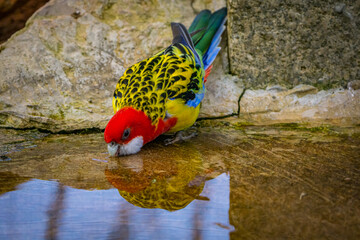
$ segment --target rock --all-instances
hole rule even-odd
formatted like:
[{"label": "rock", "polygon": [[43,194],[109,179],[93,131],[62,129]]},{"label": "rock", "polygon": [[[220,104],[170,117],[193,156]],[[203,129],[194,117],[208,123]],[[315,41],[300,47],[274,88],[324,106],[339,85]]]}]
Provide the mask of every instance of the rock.
[{"label": "rock", "polygon": [[360,1],[345,0],[340,3],[334,0],[328,1],[290,1],[276,0],[268,1],[256,0],[252,1],[240,0],[228,0],[229,15],[228,17],[229,49],[231,72],[244,79],[247,87],[260,88],[265,88],[269,85],[281,85],[291,88],[300,84],[314,85],[320,89],[327,89],[341,87],[345,87],[349,81],[360,78],[360,45],[358,39],[360,39],[360,21],[359,17],[360,7]]},{"label": "rock", "polygon": [[221,117],[229,115],[238,115],[238,101],[241,94],[244,90],[244,86],[243,82],[238,77],[230,75],[224,73],[228,72],[228,57],[226,44],[227,40],[225,37],[221,43],[222,49],[216,59],[213,65],[214,66],[212,70],[206,83],[206,93],[202,103],[201,109],[199,117],[202,118],[208,118]]},{"label": "rock", "polygon": [[[15,34],[5,43],[0,46],[0,127],[21,128],[37,128],[56,132],[90,128],[103,129],[113,114],[112,97],[116,83],[127,67],[155,53],[170,44],[172,39],[170,21],[183,22],[187,27],[199,11],[206,8],[215,10],[225,6],[225,0],[212,1],[196,0],[185,4],[181,1],[114,1],[52,0],[33,15],[28,21],[25,28]],[[356,42],[359,38],[358,21],[359,4],[347,0],[342,3],[316,1],[309,3],[298,1],[292,2],[276,0],[268,2],[258,1],[228,0],[228,27],[229,39],[223,34],[222,48],[207,82],[207,92],[203,101],[200,116],[204,118],[221,117],[238,114],[240,106],[240,117],[248,121],[261,124],[281,122],[308,122],[336,124],[359,124],[359,86],[360,63],[358,58],[360,47]],[[236,75],[228,75],[230,70]],[[347,90],[339,89],[346,86]]]},{"label": "rock", "polygon": [[269,86],[265,89],[268,91],[280,92],[288,90],[286,88],[280,85],[272,85],[274,86]]},{"label": "rock", "polygon": [[342,13],[346,6],[344,3],[341,3],[337,4],[334,8],[334,10],[338,13]]},{"label": "rock", "polygon": [[356,80],[352,81],[347,84],[347,88],[350,90],[356,90],[360,89],[360,80]]},{"label": "rock", "polygon": [[[356,81],[360,76],[360,64],[359,60],[360,46],[357,41],[360,37],[358,13],[360,9],[360,3],[346,0],[341,3],[334,1],[314,1],[310,2],[298,1],[260,1],[228,0],[229,15],[228,26],[230,71],[243,80],[247,89],[240,102],[240,117],[248,121],[260,124],[266,124],[284,122],[308,122],[312,123],[344,125],[359,124],[360,120],[360,104]],[[341,89],[347,86],[347,90]]]},{"label": "rock", "polygon": [[[103,129],[113,114],[112,105],[112,97],[117,81],[126,68],[140,60],[148,57],[170,44],[172,39],[170,21],[181,22],[188,26],[198,11],[207,8],[214,10],[225,5],[225,1],[220,0],[213,3],[203,0],[193,1],[193,6],[189,3],[185,4],[181,1],[170,1],[162,0],[154,2],[143,1],[139,2],[125,1],[77,1],[53,0],[37,11],[28,21],[25,28],[15,34],[5,43],[0,47],[0,127],[27,128],[39,128],[55,132],[89,128],[96,128]],[[216,82],[215,75],[209,78],[208,94],[211,95],[211,83]],[[217,110],[213,113],[229,112],[227,110]],[[219,95],[222,88],[216,90]],[[221,66],[218,70],[225,72]]]},{"label": "rock", "polygon": [[355,125],[360,123],[360,90],[354,90],[353,92],[341,88],[337,89],[318,91],[315,87],[306,85],[300,85],[285,91],[276,92],[269,90],[246,90],[240,102],[240,118],[258,124],[269,124],[289,122],[320,124],[327,124],[347,126],[348,125]]},{"label": "rock", "polygon": [[238,112],[238,104],[239,98],[244,89],[241,83],[235,76],[228,75],[224,75],[219,78],[215,79],[212,78],[208,80],[212,82],[208,85],[207,92],[203,101],[202,106],[199,117],[202,118],[211,118],[237,114]]}]

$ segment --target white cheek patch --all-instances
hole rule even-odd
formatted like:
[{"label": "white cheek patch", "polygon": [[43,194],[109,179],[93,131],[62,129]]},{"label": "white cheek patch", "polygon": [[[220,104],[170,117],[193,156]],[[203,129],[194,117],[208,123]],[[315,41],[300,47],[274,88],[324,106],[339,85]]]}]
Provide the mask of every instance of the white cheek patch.
[{"label": "white cheek patch", "polygon": [[143,137],[141,136],[137,136],[139,137],[136,137],[126,144],[122,145],[120,145],[120,150],[118,154],[121,155],[129,155],[134,154],[140,151],[142,146],[143,146]]},{"label": "white cheek patch", "polygon": [[143,146],[143,138],[142,136],[138,136],[126,144],[121,145],[114,142],[108,144],[108,151],[111,157],[112,156],[116,156],[129,155],[134,154],[140,151],[142,146]]}]

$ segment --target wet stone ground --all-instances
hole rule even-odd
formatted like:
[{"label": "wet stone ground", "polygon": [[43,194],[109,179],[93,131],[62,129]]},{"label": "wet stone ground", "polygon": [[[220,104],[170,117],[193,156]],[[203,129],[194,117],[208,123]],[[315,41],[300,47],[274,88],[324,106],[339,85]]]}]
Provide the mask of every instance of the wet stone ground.
[{"label": "wet stone ground", "polygon": [[41,133],[35,130],[22,131],[0,129],[0,239],[198,239],[360,239],[360,128],[305,127],[294,124],[271,126],[249,126],[230,121],[202,121],[197,124],[198,136],[188,141],[164,147],[164,137],[145,146],[139,154],[120,158],[109,158],[101,133],[61,135]]}]

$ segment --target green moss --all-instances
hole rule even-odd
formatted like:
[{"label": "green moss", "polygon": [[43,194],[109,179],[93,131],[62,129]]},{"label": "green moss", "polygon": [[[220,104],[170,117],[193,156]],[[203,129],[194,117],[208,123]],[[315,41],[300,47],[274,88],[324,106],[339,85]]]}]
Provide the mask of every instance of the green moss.
[{"label": "green moss", "polygon": [[7,108],[10,108],[12,105],[9,104],[4,102],[0,102],[0,110],[3,110]]},{"label": "green moss", "polygon": [[313,127],[308,126],[304,124],[294,123],[278,123],[280,124],[275,124],[271,125],[271,126],[279,128],[286,130],[293,130],[304,131],[308,131],[314,133],[329,133],[331,130],[329,126],[324,125]]},{"label": "green moss", "polygon": [[0,113],[0,125],[5,125],[8,119],[8,116],[5,114]]},{"label": "green moss", "polygon": [[228,126],[231,124],[227,121],[215,120],[199,120],[201,121],[197,121],[195,124],[196,127],[221,127]]},{"label": "green moss", "polygon": [[328,90],[341,87],[344,87],[344,84],[346,87],[347,82],[345,82],[345,85],[343,80],[339,80],[341,81],[335,82],[319,83],[309,84],[312,85],[318,89],[319,91],[322,90]]},{"label": "green moss", "polygon": [[356,132],[351,134],[351,138],[356,139],[360,139],[360,132]]},{"label": "green moss", "polygon": [[63,110],[59,105],[58,107],[58,111],[57,113],[53,113],[48,116],[50,118],[56,120],[63,120],[65,118],[65,114]]},{"label": "green moss", "polygon": [[55,120],[61,120],[61,116],[57,114],[50,114],[48,117]]},{"label": "green moss", "polygon": [[328,126],[320,126],[318,127],[311,127],[309,128],[303,127],[298,128],[301,129],[312,132],[329,132],[330,130]]},{"label": "green moss", "polygon": [[62,108],[58,107],[60,116],[61,116],[61,119],[64,119],[65,117],[64,110],[63,112]]},{"label": "green moss", "polygon": [[306,131],[314,133],[328,133],[330,132],[330,128],[327,126],[310,127],[303,126],[299,126],[293,129],[295,130],[302,131]]},{"label": "green moss", "polygon": [[[335,134],[336,132],[329,127],[331,126],[324,125],[312,127],[305,124],[293,123],[277,123],[279,124],[275,124],[264,127],[263,131],[264,130],[268,128],[270,129],[273,128],[277,128],[282,130],[295,131],[301,131],[314,133],[318,133]],[[236,130],[240,130],[242,131],[246,129],[248,127],[254,127],[254,123],[244,121],[232,123],[230,125],[230,122],[221,120],[212,120],[206,119],[208,120],[201,120],[196,122],[196,126],[205,128],[206,127],[229,127]]]},{"label": "green moss", "polygon": [[43,113],[39,112],[31,112],[30,115],[33,116],[45,117],[45,115]]},{"label": "green moss", "polygon": [[53,52],[56,57],[57,58],[59,59],[60,58],[60,54],[63,50],[63,43],[59,40],[57,40],[56,45],[51,45],[47,40],[43,39],[40,38],[42,43],[43,43],[43,44],[49,51]]},{"label": "green moss", "polygon": [[233,124],[232,123],[232,127],[236,130],[244,130],[245,128],[246,127],[255,125],[249,122],[243,121],[245,122],[237,122]]},{"label": "green moss", "polygon": [[72,67],[67,67],[66,65],[63,69],[63,70],[66,75],[68,79],[74,79],[74,70],[76,70]]},{"label": "green moss", "polygon": [[290,129],[299,128],[299,124],[297,123],[277,123],[279,124],[274,124],[271,126],[277,127]]},{"label": "green moss", "polygon": [[77,24],[76,29],[76,34],[75,39],[76,37],[76,41],[80,46],[81,44],[82,43],[86,42],[87,37],[87,33],[86,30],[88,26],[88,24]]}]

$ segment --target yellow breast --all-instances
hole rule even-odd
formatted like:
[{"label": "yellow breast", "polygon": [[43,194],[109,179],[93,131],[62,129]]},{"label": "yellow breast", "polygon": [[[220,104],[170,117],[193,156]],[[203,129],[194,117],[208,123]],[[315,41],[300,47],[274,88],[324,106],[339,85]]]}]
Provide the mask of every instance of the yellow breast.
[{"label": "yellow breast", "polygon": [[166,104],[166,109],[168,113],[172,116],[177,118],[177,122],[175,126],[168,131],[171,133],[179,131],[187,128],[193,125],[197,118],[199,114],[200,107],[200,103],[197,107],[193,107],[186,105],[182,99],[176,99],[172,100],[168,100]]}]

